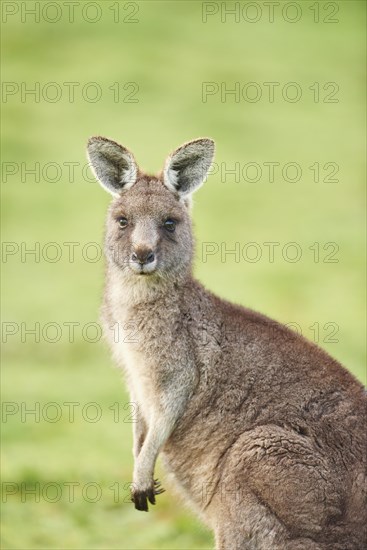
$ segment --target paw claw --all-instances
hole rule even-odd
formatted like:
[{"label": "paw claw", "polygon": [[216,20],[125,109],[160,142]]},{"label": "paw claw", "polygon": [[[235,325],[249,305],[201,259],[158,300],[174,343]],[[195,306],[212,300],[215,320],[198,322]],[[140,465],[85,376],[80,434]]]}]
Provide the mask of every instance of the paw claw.
[{"label": "paw claw", "polygon": [[161,485],[161,481],[160,483],[158,479],[155,479],[154,482],[154,494],[156,495],[161,494],[166,491],[165,490]]}]

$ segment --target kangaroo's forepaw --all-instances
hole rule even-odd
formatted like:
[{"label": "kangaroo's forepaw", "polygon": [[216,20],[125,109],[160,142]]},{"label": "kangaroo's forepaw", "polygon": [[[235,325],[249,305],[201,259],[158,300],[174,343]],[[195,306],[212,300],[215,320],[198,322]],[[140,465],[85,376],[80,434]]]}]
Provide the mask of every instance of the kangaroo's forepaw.
[{"label": "kangaroo's forepaw", "polygon": [[144,511],[148,512],[149,508],[148,507],[148,500],[151,504],[155,504],[155,498],[153,489],[149,489],[140,491],[135,489],[136,490],[132,490],[131,497],[132,502],[134,502],[135,507],[137,510]]},{"label": "kangaroo's forepaw", "polygon": [[137,487],[133,487],[131,491],[131,499],[134,504],[136,509],[142,511],[148,512],[148,500],[153,506],[156,502],[155,495],[161,494],[165,491],[158,480],[154,480],[152,483],[152,486],[146,489],[142,490]]}]

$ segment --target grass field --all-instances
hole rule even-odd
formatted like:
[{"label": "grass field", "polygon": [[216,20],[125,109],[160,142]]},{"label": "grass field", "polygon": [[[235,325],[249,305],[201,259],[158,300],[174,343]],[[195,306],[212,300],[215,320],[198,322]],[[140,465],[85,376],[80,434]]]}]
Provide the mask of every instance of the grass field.
[{"label": "grass field", "polygon": [[[130,400],[98,332],[98,313],[103,283],[103,260],[100,256],[105,211],[110,198],[85,171],[85,145],[89,135],[106,135],[128,146],[145,169],[157,173],[169,152],[183,142],[203,135],[216,139],[217,151],[213,174],[195,197],[194,218],[197,241],[196,276],[209,288],[228,299],[249,306],[294,327],[319,344],[349,368],[364,383],[365,330],[364,141],[364,3],[351,0],[331,3],[300,1],[296,12],[282,1],[271,22],[263,1],[236,14],[221,13],[221,3],[153,1],[76,3],[73,19],[63,2],[3,3],[2,199],[2,301],[3,356],[2,361],[2,490],[2,549],[207,549],[213,546],[212,537],[177,498],[162,470],[159,474],[168,490],[149,514],[137,513],[126,500],[133,467]],[[39,18],[25,11],[39,8]]]}]

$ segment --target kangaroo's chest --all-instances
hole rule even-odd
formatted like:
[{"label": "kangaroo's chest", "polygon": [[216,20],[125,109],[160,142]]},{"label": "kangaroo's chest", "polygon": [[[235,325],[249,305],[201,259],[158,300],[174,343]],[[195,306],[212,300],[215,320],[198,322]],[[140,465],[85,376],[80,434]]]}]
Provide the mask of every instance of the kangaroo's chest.
[{"label": "kangaroo's chest", "polygon": [[147,420],[152,414],[157,398],[157,394],[160,390],[156,386],[154,372],[154,362],[148,360],[146,354],[140,351],[132,345],[128,343],[120,345],[118,351],[119,359],[119,363],[123,368],[126,374],[126,378],[132,401],[136,402],[143,417]]},{"label": "kangaroo's chest", "polygon": [[187,364],[189,357],[187,339],[183,332],[180,338],[176,332],[178,325],[170,319],[165,317],[163,313],[139,315],[139,311],[128,314],[122,312],[117,322],[114,338],[109,338],[115,360],[125,371],[127,383],[131,394],[131,399],[137,403],[144,418],[148,420],[151,416],[154,410],[164,398],[167,379],[181,376],[180,372]]}]

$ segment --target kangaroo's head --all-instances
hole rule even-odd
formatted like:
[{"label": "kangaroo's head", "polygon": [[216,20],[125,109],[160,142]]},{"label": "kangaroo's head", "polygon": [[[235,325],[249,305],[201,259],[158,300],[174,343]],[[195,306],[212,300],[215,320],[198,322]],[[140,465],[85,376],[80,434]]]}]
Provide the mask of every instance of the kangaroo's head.
[{"label": "kangaroo's head", "polygon": [[152,280],[176,280],[190,272],[193,252],[193,244],[190,211],[191,194],[204,182],[213,159],[214,151],[214,142],[209,139],[198,139],[185,144],[176,150],[167,158],[163,171],[157,176],[149,176],[140,171],[133,156],[129,150],[115,142],[102,137],[93,137],[88,141],[87,151],[91,166],[99,182],[114,198],[108,211],[106,233],[106,252],[107,260],[121,271],[125,278]]}]

